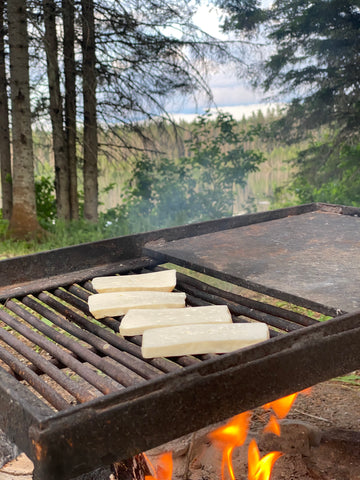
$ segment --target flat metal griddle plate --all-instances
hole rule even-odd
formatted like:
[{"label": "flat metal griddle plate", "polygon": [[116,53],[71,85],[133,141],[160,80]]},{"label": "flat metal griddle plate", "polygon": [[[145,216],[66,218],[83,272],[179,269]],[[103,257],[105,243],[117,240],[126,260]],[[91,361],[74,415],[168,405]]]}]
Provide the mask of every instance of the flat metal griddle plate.
[{"label": "flat metal griddle plate", "polygon": [[327,212],[312,212],[240,227],[155,245],[147,245],[147,250],[170,260],[178,260],[181,264],[191,266],[201,271],[221,272],[239,280],[239,285],[254,284],[261,291],[280,291],[334,308],[349,312],[360,308],[360,217]]}]

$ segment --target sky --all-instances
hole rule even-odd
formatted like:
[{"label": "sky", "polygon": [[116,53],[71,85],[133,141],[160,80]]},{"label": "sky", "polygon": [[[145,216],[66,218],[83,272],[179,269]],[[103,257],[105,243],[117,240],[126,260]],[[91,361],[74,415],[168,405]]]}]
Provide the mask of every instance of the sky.
[{"label": "sky", "polygon": [[[264,93],[259,90],[254,90],[237,76],[234,68],[230,66],[219,66],[217,71],[210,75],[208,81],[213,94],[215,104],[223,111],[230,113],[237,119],[250,116],[254,112],[261,110],[264,114],[270,108],[276,108],[277,104],[267,100]],[[219,28],[219,14],[215,9],[211,10],[205,5],[201,5],[193,20],[205,31],[210,34],[219,38],[226,38]],[[200,98],[197,103],[189,99],[183,102],[178,108],[173,110],[173,116],[177,119],[183,119],[191,121],[208,106],[206,100]]]}]

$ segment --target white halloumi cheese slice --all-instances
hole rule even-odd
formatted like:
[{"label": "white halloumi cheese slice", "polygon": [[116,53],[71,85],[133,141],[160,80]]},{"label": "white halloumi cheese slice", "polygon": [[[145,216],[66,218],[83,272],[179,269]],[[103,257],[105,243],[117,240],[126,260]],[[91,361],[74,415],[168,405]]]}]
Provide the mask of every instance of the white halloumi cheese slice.
[{"label": "white halloumi cheese slice", "polygon": [[153,308],[159,309],[166,308],[181,308],[185,307],[186,294],[182,292],[165,292],[143,291],[131,291],[129,292],[114,292],[94,294],[88,297],[88,303],[89,309],[93,316],[98,319],[108,316],[118,316],[126,314],[130,309]]},{"label": "white halloumi cheese slice", "polygon": [[226,305],[211,305],[209,306],[204,306],[179,309],[161,309],[163,310],[152,309],[130,310],[122,319],[119,331],[121,335],[125,336],[138,335],[142,335],[145,330],[155,328],[159,328],[169,326],[195,324],[215,324],[232,323],[232,318],[229,310]]},{"label": "white halloumi cheese slice", "polygon": [[122,291],[161,291],[170,292],[176,287],[176,269],[166,270],[142,274],[126,275],[120,275],[99,277],[95,277],[92,281],[93,288],[99,293]]},{"label": "white halloumi cheese slice", "polygon": [[217,325],[215,324],[204,324],[166,327],[146,330],[143,335],[142,342],[142,354],[144,358],[163,357],[201,354],[212,353],[224,353],[229,352],[254,344],[267,340],[269,337],[269,331],[268,327],[265,323],[256,322],[252,323],[237,323]]}]

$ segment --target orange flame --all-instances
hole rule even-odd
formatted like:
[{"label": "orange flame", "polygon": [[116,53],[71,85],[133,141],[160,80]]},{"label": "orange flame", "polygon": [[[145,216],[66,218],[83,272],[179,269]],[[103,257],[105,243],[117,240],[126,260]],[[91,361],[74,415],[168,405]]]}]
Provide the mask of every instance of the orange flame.
[{"label": "orange flame", "polygon": [[225,425],[220,427],[209,434],[209,438],[219,445],[220,447],[228,445],[231,445],[235,447],[240,446],[244,443],[246,439],[250,421],[251,413],[248,411],[237,415],[228,421]]},{"label": "orange flame", "polygon": [[280,436],[281,432],[280,426],[275,415],[270,415],[270,418],[268,424],[265,426],[264,431],[264,432],[273,433],[278,436]]},{"label": "orange flame", "polygon": [[228,470],[231,480],[235,480],[232,462],[232,453],[235,447],[243,445],[246,439],[250,421],[251,413],[247,411],[234,417],[223,426],[215,430],[208,435],[211,440],[220,448],[223,450],[221,470],[222,480],[225,480],[225,467]]},{"label": "orange flame", "polygon": [[262,458],[260,458],[259,450],[255,440],[251,440],[248,450],[248,480],[269,480],[273,466],[276,461],[283,453],[277,451],[271,452],[266,455]]},{"label": "orange flame", "polygon": [[[251,412],[247,411],[234,417],[223,426],[211,432],[208,436],[222,451],[221,478],[225,480],[225,469],[227,468],[231,480],[235,480],[232,459],[232,454],[234,449],[244,444],[248,433],[251,416]],[[272,469],[277,459],[283,454],[277,451],[271,452],[261,458],[258,447],[255,440],[251,440],[248,450],[248,480],[270,480]],[[300,392],[289,395],[263,405],[263,409],[272,409],[275,415],[271,415],[268,423],[264,430],[280,436],[280,426],[277,419],[286,417],[299,394],[309,395],[311,391],[311,387]],[[151,463],[147,456],[144,454],[146,460],[153,475],[146,475],[144,480],[171,480],[173,469],[172,452],[167,452],[160,456],[156,469]]]},{"label": "orange flame", "polygon": [[145,454],[144,455],[146,460],[153,475],[146,475],[144,480],[171,480],[172,476],[173,466],[172,456],[172,452],[166,452],[160,456],[156,467],[155,469]]},{"label": "orange flame", "polygon": [[[289,395],[263,405],[263,409],[272,409],[275,414],[278,418],[282,418],[286,417],[294,403],[298,395],[299,394],[310,395],[312,388],[310,387],[299,392],[295,393]],[[267,425],[264,429],[264,432],[271,432],[276,434],[280,436],[280,426],[275,416],[271,415],[269,421]]]},{"label": "orange flame", "polygon": [[291,408],[297,397],[298,393],[294,393],[289,395],[268,403],[263,406],[264,409],[272,409],[278,418],[284,418],[289,412]]}]

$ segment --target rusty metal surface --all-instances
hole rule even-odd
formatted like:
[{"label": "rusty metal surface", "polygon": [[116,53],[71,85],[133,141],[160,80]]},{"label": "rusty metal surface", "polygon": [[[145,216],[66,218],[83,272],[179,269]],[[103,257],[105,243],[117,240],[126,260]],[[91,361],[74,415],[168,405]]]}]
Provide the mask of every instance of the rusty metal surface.
[{"label": "rusty metal surface", "polygon": [[29,430],[33,425],[38,426],[42,419],[51,417],[54,413],[51,408],[42,402],[27,388],[2,368],[0,366],[0,428],[6,434],[10,441],[17,444],[21,451],[27,452],[31,455],[33,451],[33,445],[29,434]]},{"label": "rusty metal surface", "polygon": [[344,316],[290,333],[218,358],[192,366],[177,373],[158,378],[121,393],[109,395],[58,414],[51,419],[42,421],[38,428],[32,428],[31,433],[34,444],[42,455],[36,465],[36,479],[65,480],[95,467],[102,463],[110,463],[118,459],[126,458],[246,410],[252,409],[267,402],[305,388],[327,379],[332,375],[337,375],[354,370],[359,363],[360,314]]},{"label": "rusty metal surface", "polygon": [[[140,337],[123,338],[108,329],[118,330],[120,318],[104,319],[104,327],[90,319],[86,300],[92,288],[90,282],[70,286],[6,301],[4,306],[17,316],[11,319],[5,311],[0,310],[0,318],[15,330],[50,352],[66,366],[71,367],[79,376],[79,392],[85,380],[99,389],[99,396],[91,400],[79,398],[80,405],[56,403],[42,385],[33,384],[33,388],[58,410],[30,422],[29,431],[18,432],[21,438],[27,436],[28,454],[35,462],[35,480],[65,480],[116,460],[125,458],[201,427],[297,390],[339,374],[351,371],[359,365],[359,314],[339,317],[328,324],[320,324],[311,318],[213,287],[187,275],[178,274],[177,288],[186,292],[188,305],[216,304],[228,304],[235,321],[245,321],[249,318],[268,322],[270,326],[275,322],[274,338],[257,346],[228,355],[189,356],[172,358],[142,359],[140,349]],[[39,367],[37,375],[41,381],[42,368],[61,385],[61,364],[54,369],[33,355],[31,361]],[[103,382],[106,377],[119,381],[118,390],[100,395]],[[76,361],[60,350],[60,346],[70,348],[78,356]],[[102,373],[97,379],[88,369],[91,363]],[[62,384],[74,397],[78,397],[73,385]],[[36,328],[38,332],[32,332],[15,318]],[[54,341],[50,343],[39,338],[41,333]],[[72,336],[60,334],[55,327],[59,327]],[[149,271],[148,261],[140,272]],[[84,342],[74,347],[76,338]],[[42,316],[37,318],[28,308]],[[309,369],[309,365],[314,363],[316,368]],[[52,322],[55,328],[48,326],[48,321]],[[6,377],[2,388],[7,388]],[[17,346],[18,354],[24,348]]]},{"label": "rusty metal surface", "polygon": [[[138,436],[148,435],[147,431],[135,426],[133,415],[138,415],[140,424],[152,423],[163,401],[161,396],[174,395],[184,404],[193,403],[192,395],[187,386],[201,376],[208,375],[213,391],[224,371],[223,363],[211,365],[209,372],[202,370],[199,376],[192,377],[191,369],[203,365],[209,360],[221,360],[221,355],[207,355],[146,359],[141,356],[141,336],[122,338],[117,333],[121,318],[107,318],[95,323],[89,314],[87,297],[93,290],[89,280],[80,283],[7,300],[0,308],[0,339],[0,359],[12,369],[18,379],[4,377],[2,388],[12,395],[14,381],[26,402],[29,384],[37,394],[36,402],[53,406],[43,428],[42,423],[30,418],[30,430],[17,430],[11,425],[12,438],[17,442],[25,442],[27,454],[36,462],[38,479],[58,478],[62,480],[102,464],[111,462],[112,457],[120,459],[132,449],[134,441],[140,452],[143,448]],[[272,337],[283,337],[286,332],[300,332],[319,322],[307,316],[220,289],[183,274],[178,274],[177,289],[186,292],[188,307],[212,304],[227,304],[235,322],[263,321],[269,324]],[[143,258],[142,269],[140,260],[127,262],[128,273],[134,273],[133,266],[140,274],[161,268],[151,266],[147,258]],[[105,411],[114,419],[102,422],[103,398],[116,399],[120,407]],[[117,422],[118,415],[125,415],[129,425],[127,429],[134,439],[125,438]],[[59,440],[59,434],[71,448],[69,452],[62,448],[55,453],[50,450]],[[192,426],[193,411],[187,406],[178,414]],[[174,438],[177,434],[175,429],[167,430],[166,423],[170,421],[164,417],[163,422],[158,424],[159,429]],[[76,403],[87,406],[84,425],[77,415]],[[255,405],[259,400],[254,386],[248,400]],[[283,386],[279,380],[279,393],[290,385],[284,371]],[[157,442],[161,436],[156,429],[146,442]],[[266,354],[260,346],[256,357],[266,364]],[[220,395],[225,403],[229,400],[227,389],[216,393],[216,399]],[[19,394],[20,403],[17,425],[22,425],[21,398]],[[213,412],[206,412],[206,422],[214,422]],[[173,385],[180,383],[179,397],[172,391]],[[69,415],[64,422],[57,417],[67,411]],[[101,434],[93,427],[89,428],[87,421],[99,426]],[[226,407],[222,414],[229,417],[233,412]],[[97,442],[104,434],[104,438],[100,449]],[[10,407],[1,412],[6,419]],[[97,445],[98,455],[92,451],[92,445]],[[40,347],[46,353],[45,357],[37,352]],[[349,364],[345,361],[341,368],[346,370]],[[327,368],[321,375],[330,375]],[[148,393],[153,400],[148,403]],[[16,351],[8,353],[12,346]],[[32,439],[36,443],[34,453]],[[59,473],[64,467],[67,473]],[[81,437],[87,430],[86,439]],[[0,387],[0,402],[3,393]],[[352,329],[349,337],[354,338]],[[64,430],[60,435],[58,428]],[[307,374],[302,381],[307,381]],[[121,269],[124,274],[124,264]]]},{"label": "rusty metal surface", "polygon": [[[250,286],[256,283],[230,271],[250,258],[239,241],[249,241],[253,249],[257,275],[265,275],[260,266],[279,266],[286,256],[281,242],[286,234],[288,257],[301,251],[301,238],[305,241],[305,249],[315,248],[309,265],[314,266],[317,246],[314,238],[322,240],[318,218],[346,218],[353,221],[334,229],[332,238],[324,238],[324,247],[340,250],[340,244],[353,234],[344,254],[344,259],[356,253],[356,209],[312,204],[131,236],[0,262],[0,358],[13,371],[14,377],[0,367],[0,426],[35,462],[34,480],[65,480],[116,460],[120,460],[209,424],[327,379],[359,368],[360,313],[341,316],[323,325],[306,315],[226,291],[183,274],[178,275],[177,289],[187,292],[187,305],[228,304],[234,322],[265,321],[270,326],[272,338],[262,344],[229,354],[147,359],[141,358],[141,336],[122,338],[117,334],[121,318],[106,318],[95,322],[89,313],[87,299],[92,290],[91,279],[96,275],[136,273],[156,270],[164,248],[179,245],[174,255],[185,256],[179,263],[186,263],[198,247],[205,248],[202,259],[194,258],[196,268],[212,271],[218,277],[243,282]],[[293,242],[290,237],[300,229],[292,221],[305,219],[314,227],[313,238],[305,228],[301,230],[302,237]],[[272,237],[272,249],[262,251],[261,237],[264,230]],[[143,257],[144,245],[150,241],[157,241],[149,257]],[[294,227],[280,230],[272,227],[277,222]],[[219,251],[227,258],[216,258]],[[211,254],[215,259],[211,265]]]},{"label": "rusty metal surface", "polygon": [[213,275],[223,277],[227,275],[233,282],[272,294],[281,292],[291,300],[293,296],[328,306],[335,310],[352,311],[360,308],[360,217],[324,211],[315,211],[307,213],[207,234],[195,237],[158,244],[147,245],[145,251]]}]

